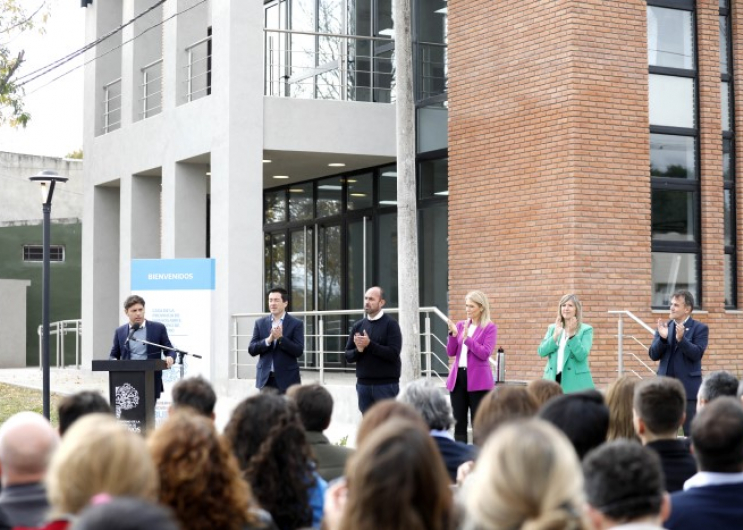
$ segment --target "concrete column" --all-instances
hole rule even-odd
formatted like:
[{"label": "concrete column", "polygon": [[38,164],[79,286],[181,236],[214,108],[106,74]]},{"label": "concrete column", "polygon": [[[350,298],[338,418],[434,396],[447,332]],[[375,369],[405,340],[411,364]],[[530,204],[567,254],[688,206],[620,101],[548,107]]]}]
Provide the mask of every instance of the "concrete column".
[{"label": "concrete column", "polygon": [[[124,128],[130,125],[133,121],[133,117],[135,112],[135,105],[137,94],[134,94],[132,88],[136,84],[134,53],[134,49],[131,43],[121,47],[121,127]],[[122,0],[123,9],[122,16],[124,22],[131,20],[135,15],[134,4],[134,0]],[[134,28],[132,24],[123,29],[121,33],[123,41],[130,41],[134,36]]]},{"label": "concrete column", "polygon": [[[119,223],[120,201],[119,188],[98,186],[93,188],[92,192],[86,193],[83,221],[82,294],[82,311],[83,329],[82,352],[82,366],[89,369],[91,360],[106,358],[111,346],[110,342],[113,332],[119,321],[119,258],[120,254]],[[100,330],[111,330],[110,335]]]},{"label": "concrete column", "polygon": [[[163,78],[162,82],[163,88],[162,101],[163,113],[176,107],[177,103],[176,99],[178,78],[177,73],[178,67],[177,62],[178,50],[176,34],[176,30],[180,17],[176,17],[163,25],[162,32],[162,54],[163,58],[162,71]],[[176,13],[178,8],[177,2],[172,1],[163,3],[163,19],[166,19]]]},{"label": "concrete column", "polygon": [[262,46],[263,5],[259,2],[246,2],[242,0],[223,0],[212,5],[214,38],[224,45],[214,47],[212,97],[215,103],[214,119],[219,122],[215,128],[223,133],[215,138],[211,161],[211,194],[213,207],[211,211],[211,254],[216,260],[216,287],[212,320],[212,370],[215,384],[220,391],[227,391],[232,344],[231,315],[238,312],[260,311],[262,306],[263,243],[262,234],[263,67]]},{"label": "concrete column", "polygon": [[163,168],[163,245],[163,258],[206,258],[206,216],[207,172],[208,166],[200,164],[174,163]]},{"label": "concrete column", "polygon": [[130,221],[131,219],[131,259],[156,259],[161,257],[161,178],[154,176],[144,176],[134,175],[132,179]]}]

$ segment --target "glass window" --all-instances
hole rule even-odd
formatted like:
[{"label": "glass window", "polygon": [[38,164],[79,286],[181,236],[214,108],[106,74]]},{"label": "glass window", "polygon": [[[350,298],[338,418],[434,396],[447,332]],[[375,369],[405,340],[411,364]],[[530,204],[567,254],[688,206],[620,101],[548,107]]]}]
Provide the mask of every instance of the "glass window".
[{"label": "glass window", "polygon": [[315,31],[315,21],[314,17],[315,11],[315,0],[292,0],[290,4],[291,24],[291,29],[298,31]]},{"label": "glass window", "polygon": [[379,245],[379,262],[378,266],[380,283],[378,284],[384,289],[386,304],[389,307],[397,307],[399,298],[398,293],[398,254],[397,250],[398,240],[397,213],[386,213],[379,216],[379,233],[378,237]]},{"label": "glass window", "polygon": [[731,189],[724,189],[724,242],[725,246],[730,246],[735,245],[733,234],[733,230],[734,222],[733,218],[734,212],[732,201],[733,197]]},{"label": "glass window", "polygon": [[729,82],[721,82],[721,97],[722,131],[731,131],[731,120],[730,105]]},{"label": "glass window", "polygon": [[725,307],[736,307],[737,305],[735,285],[736,278],[735,273],[735,260],[733,254],[726,254],[724,261],[724,287]]},{"label": "glass window", "polygon": [[305,220],[311,219],[313,215],[312,190],[312,183],[295,185],[288,189],[289,195],[289,215],[290,221]]},{"label": "glass window", "polygon": [[376,0],[377,10],[377,18],[375,30],[376,36],[394,37],[392,14],[392,0]]},{"label": "glass window", "polygon": [[420,163],[419,182],[419,189],[420,199],[426,199],[444,196],[448,196],[448,159],[440,159],[436,160],[424,161]]},{"label": "glass window", "polygon": [[349,34],[357,35],[372,36],[372,21],[371,17],[372,9],[372,0],[348,0]]},{"label": "glass window", "polygon": [[652,177],[667,177],[693,180],[697,179],[696,168],[696,159],[695,138],[691,137],[657,134],[650,134],[650,169]]},{"label": "glass window", "polygon": [[649,112],[651,125],[695,128],[695,112],[694,79],[690,78],[649,74]]},{"label": "glass window", "polygon": [[379,188],[379,205],[384,206],[397,205],[397,175],[396,166],[392,165],[381,169],[380,173]]},{"label": "glass window", "polygon": [[653,286],[652,303],[653,307],[669,307],[671,295],[677,290],[683,289],[688,290],[692,293],[696,301],[700,301],[697,282],[698,256],[693,253],[682,253],[652,252],[652,282]]},{"label": "glass window", "polygon": [[723,177],[726,182],[732,182],[733,178],[732,167],[732,140],[724,137],[723,142]]},{"label": "glass window", "polygon": [[648,32],[648,60],[650,66],[667,67],[685,69],[694,69],[694,40],[693,17],[692,12],[653,6],[647,6]]},{"label": "glass window", "polygon": [[285,190],[281,190],[277,191],[264,192],[264,220],[265,224],[269,224],[273,223],[282,222],[286,220]]},{"label": "glass window", "polygon": [[291,267],[291,311],[305,311],[312,310],[313,306],[313,292],[314,287],[313,282],[314,277],[313,272],[314,268],[313,259],[314,254],[313,249],[313,228],[307,228],[291,233],[291,258],[289,266]]},{"label": "glass window", "polygon": [[285,263],[286,237],[284,233],[265,234],[265,241],[266,249],[265,256],[266,294],[272,287],[279,286],[284,287],[286,284]]},{"label": "glass window", "polygon": [[727,31],[727,18],[724,16],[720,16],[719,19],[720,47],[720,68],[721,74],[728,74],[728,54]]},{"label": "glass window", "polygon": [[652,189],[652,237],[653,241],[693,242],[697,241],[696,232],[696,213],[695,209],[696,199],[696,194],[692,192],[671,190]]},{"label": "glass window", "polygon": [[358,210],[371,207],[373,206],[373,174],[367,173],[346,178],[347,188],[347,210]]},{"label": "glass window", "polygon": [[343,181],[343,177],[333,177],[318,181],[317,194],[318,192],[317,203],[317,213],[318,217],[326,217],[340,214],[342,211]]}]

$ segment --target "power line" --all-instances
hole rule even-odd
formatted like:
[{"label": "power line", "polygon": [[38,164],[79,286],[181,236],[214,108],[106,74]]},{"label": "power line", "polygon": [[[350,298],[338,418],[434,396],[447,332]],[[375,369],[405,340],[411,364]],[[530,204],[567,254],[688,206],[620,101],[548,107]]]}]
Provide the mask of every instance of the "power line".
[{"label": "power line", "polygon": [[[133,42],[136,39],[153,29],[160,26],[166,22],[190,10],[207,1],[208,0],[200,0],[199,2],[181,11],[176,13],[149,27],[144,30],[130,39],[121,43],[117,46],[106,52],[75,67],[52,79],[48,82],[38,87],[27,95],[31,95],[67,75],[121,48],[126,44]],[[53,68],[40,74],[17,85],[19,88],[27,84],[59,67],[65,63],[61,63]]]}]

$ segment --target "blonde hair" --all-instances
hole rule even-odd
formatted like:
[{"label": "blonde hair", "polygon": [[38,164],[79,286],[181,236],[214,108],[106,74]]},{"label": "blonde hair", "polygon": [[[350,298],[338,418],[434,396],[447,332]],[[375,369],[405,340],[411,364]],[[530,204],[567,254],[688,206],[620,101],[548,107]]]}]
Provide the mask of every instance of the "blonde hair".
[{"label": "blonde hair", "polygon": [[480,291],[476,290],[468,293],[465,297],[465,302],[469,300],[479,305],[482,310],[478,324],[478,327],[484,327],[491,322],[489,301],[486,295]]},{"label": "blonde hair", "polygon": [[607,441],[618,439],[627,439],[640,442],[634,430],[633,417],[633,408],[634,392],[638,379],[632,376],[624,375],[612,382],[607,389],[606,398],[606,403],[609,409],[609,425],[607,433]]},{"label": "blonde hair", "polygon": [[469,484],[464,492],[467,517],[466,529],[581,530],[589,527],[579,513],[584,502],[582,469],[574,449],[567,437],[556,428],[543,420],[533,419],[504,425],[489,438],[479,456]]},{"label": "blonde hair", "polygon": [[571,301],[574,303],[576,310],[576,317],[578,324],[576,330],[577,332],[580,328],[582,323],[582,304],[578,298],[576,294],[566,294],[560,299],[557,310],[557,316],[560,320],[564,327],[565,323],[562,314],[561,309],[563,305],[569,301]]},{"label": "blonde hair", "polygon": [[157,472],[142,436],[128,430],[110,414],[88,414],[74,423],[66,433],[58,449],[52,459],[46,480],[48,495],[54,516],[76,514],[84,508],[92,497],[99,493],[106,493],[112,496],[127,496],[153,501],[157,501],[158,481]]}]

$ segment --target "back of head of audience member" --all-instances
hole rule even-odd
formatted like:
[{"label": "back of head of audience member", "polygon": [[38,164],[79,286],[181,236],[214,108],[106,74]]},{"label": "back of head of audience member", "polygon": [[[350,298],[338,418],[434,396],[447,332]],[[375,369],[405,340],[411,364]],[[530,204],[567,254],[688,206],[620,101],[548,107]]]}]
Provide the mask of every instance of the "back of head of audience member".
[{"label": "back of head of audience member", "polygon": [[583,491],[583,479],[579,461],[569,440],[557,429],[547,422],[536,419],[509,422],[494,432],[484,445],[473,471],[463,490],[467,521],[465,528],[478,530],[493,529],[587,529],[586,522],[581,517],[584,496]]},{"label": "back of head of audience member", "polygon": [[360,448],[349,460],[346,467],[347,497],[339,528],[359,530],[389,529],[394,530],[444,530],[452,527],[453,517],[453,500],[449,485],[449,477],[438,450],[426,429],[418,422],[396,417],[390,419],[371,433]]},{"label": "back of head of audience member", "polygon": [[164,424],[150,434],[148,445],[159,474],[160,482],[159,500],[163,504],[172,508],[184,529],[217,528],[228,530],[239,530],[248,524],[254,525],[258,522],[257,516],[248,510],[255,503],[248,485],[242,478],[236,458],[231,452],[228,443],[218,435],[212,421],[207,416],[192,414],[186,411],[175,411]]},{"label": "back of head of audience member", "polygon": [[433,381],[425,379],[418,379],[410,383],[404,388],[402,393],[398,399],[414,408],[421,416],[431,430],[445,431],[451,428],[454,423],[454,420],[450,401],[441,390]]},{"label": "back of head of audience member", "polygon": [[311,525],[313,514],[309,504],[310,490],[316,483],[313,474],[311,450],[295,402],[274,392],[264,392],[245,399],[235,408],[223,434],[237,458],[239,465],[259,504],[270,513],[279,528],[296,528]]},{"label": "back of head of audience member", "polygon": [[41,482],[45,475],[51,458],[58,445],[59,437],[57,433],[43,416],[35,412],[25,411],[13,415],[0,426],[0,465],[3,487]]},{"label": "back of head of audience member", "polygon": [[525,387],[507,386],[498,386],[489,391],[480,402],[473,423],[473,444],[481,447],[490,435],[503,424],[508,421],[533,417],[538,412],[538,404]]},{"label": "back of head of audience member", "polygon": [[659,526],[670,512],[670,502],[665,490],[662,467],[658,455],[653,451],[633,441],[618,439],[607,443],[589,452],[583,462],[586,498],[588,505],[588,515],[597,530],[601,530],[622,524],[645,522]]},{"label": "back of head of audience member", "polygon": [[172,401],[171,410],[177,410],[184,407],[188,407],[207,417],[214,419],[215,415],[214,410],[217,398],[216,394],[210,382],[201,376],[196,376],[182,379],[175,383],[171,391],[172,397]]},{"label": "back of head of audience member", "polygon": [[158,504],[141,499],[129,497],[106,498],[104,495],[101,500],[96,500],[83,510],[72,524],[71,530],[139,530],[145,528],[156,530],[182,530],[172,512],[167,508]]},{"label": "back of head of audience member", "polygon": [[644,380],[636,385],[633,400],[634,422],[635,430],[644,444],[659,439],[675,439],[681,426],[685,419],[686,397],[684,386],[678,379],[662,376]]},{"label": "back of head of audience member", "polygon": [[357,448],[359,448],[364,444],[366,439],[378,428],[392,418],[402,418],[416,423],[426,431],[428,427],[419,412],[409,405],[395,400],[387,399],[375,403],[363,416],[357,432],[356,441]]},{"label": "back of head of audience member", "polygon": [[547,402],[553,398],[563,394],[564,393],[560,384],[555,381],[544,379],[536,379],[528,382],[527,389],[537,403],[540,408]]},{"label": "back of head of audience member", "polygon": [[538,417],[550,422],[561,430],[572,443],[580,459],[584,457],[587,452],[603,443],[606,439],[609,423],[609,411],[603,400],[603,396],[597,390],[586,390],[557,397],[546,404],[538,413]]},{"label": "back of head of audience member", "polygon": [[306,385],[293,385],[287,391],[287,396],[293,400],[297,406],[302,423],[306,431],[311,432],[322,432],[328,428],[331,421],[333,409],[333,399],[330,393],[326,388],[319,384],[308,384]]},{"label": "back of head of audience member", "polygon": [[692,421],[691,436],[693,451],[700,471],[723,473],[736,473],[743,472],[743,407],[738,399],[732,397],[725,396],[716,399],[701,409]]},{"label": "back of head of audience member", "polygon": [[93,413],[85,416],[76,421],[66,433],[53,457],[46,477],[48,496],[54,515],[76,514],[85,507],[94,495],[104,492],[114,496],[130,496],[155,501],[157,496],[158,479],[155,467],[147,449],[145,441],[140,434],[130,431],[110,414]]},{"label": "back of head of audience member", "polygon": [[624,375],[613,381],[609,386],[606,395],[606,403],[609,409],[610,416],[609,421],[609,426],[607,434],[607,440],[623,439],[638,440],[633,423],[633,406],[634,390],[638,379],[634,376]]},{"label": "back of head of audience member", "polygon": [[63,436],[73,423],[83,416],[92,413],[105,413],[114,414],[109,402],[99,393],[94,391],[81,391],[74,394],[63,397],[58,406],[59,420],[59,433]]},{"label": "back of head of audience member", "polygon": [[738,379],[732,374],[726,371],[715,371],[704,377],[700,386],[697,396],[697,411],[698,411],[713,400],[723,396],[729,396],[736,397],[739,383]]}]

